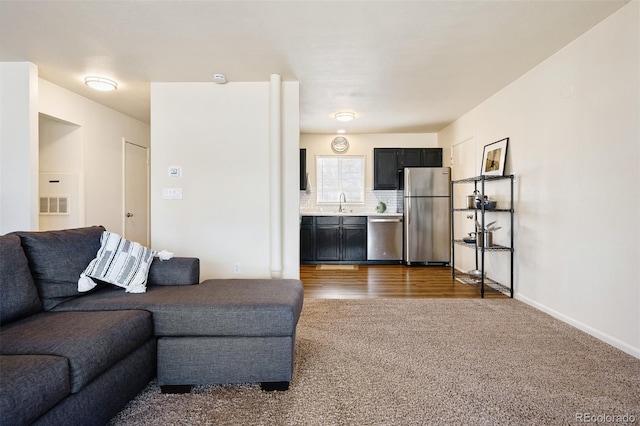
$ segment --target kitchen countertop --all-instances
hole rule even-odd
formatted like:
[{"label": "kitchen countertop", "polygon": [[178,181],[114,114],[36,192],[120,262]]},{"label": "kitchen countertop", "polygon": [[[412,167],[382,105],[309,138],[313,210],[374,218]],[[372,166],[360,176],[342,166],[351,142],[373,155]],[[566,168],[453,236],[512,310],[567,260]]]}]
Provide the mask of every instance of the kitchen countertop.
[{"label": "kitchen countertop", "polygon": [[370,217],[374,216],[387,217],[402,217],[404,213],[391,212],[379,213],[375,212],[371,213],[361,212],[337,212],[301,212],[300,215],[303,216],[365,216]]}]

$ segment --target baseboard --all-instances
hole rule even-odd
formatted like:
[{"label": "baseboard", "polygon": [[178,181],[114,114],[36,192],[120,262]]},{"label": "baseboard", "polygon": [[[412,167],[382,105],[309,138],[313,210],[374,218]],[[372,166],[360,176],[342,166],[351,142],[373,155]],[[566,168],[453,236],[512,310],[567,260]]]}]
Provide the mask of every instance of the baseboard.
[{"label": "baseboard", "polygon": [[514,298],[552,316],[553,317],[579,329],[580,330],[633,356],[636,358],[640,359],[640,348],[634,347],[616,338],[563,314],[557,311],[519,294],[515,294]]}]

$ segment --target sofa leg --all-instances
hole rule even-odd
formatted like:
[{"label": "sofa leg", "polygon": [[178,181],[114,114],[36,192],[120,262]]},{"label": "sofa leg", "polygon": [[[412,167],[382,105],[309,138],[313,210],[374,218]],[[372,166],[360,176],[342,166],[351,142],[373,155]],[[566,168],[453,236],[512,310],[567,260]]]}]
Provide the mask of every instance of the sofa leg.
[{"label": "sofa leg", "polygon": [[289,389],[289,383],[291,382],[286,381],[282,381],[280,382],[261,382],[261,389],[264,391],[285,391]]},{"label": "sofa leg", "polygon": [[192,385],[162,385],[161,388],[161,393],[166,394],[168,393],[173,394],[179,394],[190,393],[192,389]]}]

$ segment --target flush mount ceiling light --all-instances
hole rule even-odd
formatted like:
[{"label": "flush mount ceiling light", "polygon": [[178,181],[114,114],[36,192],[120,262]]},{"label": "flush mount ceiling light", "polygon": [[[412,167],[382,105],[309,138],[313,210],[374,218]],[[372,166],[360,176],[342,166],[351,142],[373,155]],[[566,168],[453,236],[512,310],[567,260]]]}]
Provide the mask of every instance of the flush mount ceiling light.
[{"label": "flush mount ceiling light", "polygon": [[116,90],[118,86],[117,82],[106,78],[94,76],[89,76],[84,79],[86,85],[96,90],[105,91],[112,91]]},{"label": "flush mount ceiling light", "polygon": [[339,120],[340,121],[347,122],[353,120],[355,117],[355,113],[351,112],[339,112],[335,114],[335,119]]},{"label": "flush mount ceiling light", "polygon": [[217,73],[219,74],[214,74],[212,78],[215,83],[221,84],[225,84],[227,80],[226,79],[225,75],[221,74]]}]

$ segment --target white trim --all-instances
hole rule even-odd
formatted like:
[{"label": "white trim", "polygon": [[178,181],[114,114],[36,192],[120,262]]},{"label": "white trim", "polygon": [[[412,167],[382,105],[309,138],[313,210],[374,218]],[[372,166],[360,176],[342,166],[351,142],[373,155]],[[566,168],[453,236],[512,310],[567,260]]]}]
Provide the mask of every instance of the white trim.
[{"label": "white trim", "polygon": [[146,150],[146,195],[147,193],[146,202],[146,234],[147,240],[146,244],[149,248],[151,245],[150,207],[150,151],[149,147],[129,141],[123,136],[122,141],[122,213],[121,217],[122,221],[122,237],[126,236],[126,158],[126,143],[136,146]]},{"label": "white trim", "polygon": [[619,349],[639,359],[640,359],[640,348],[633,347],[616,338],[591,327],[585,324],[559,312],[519,294],[515,294],[514,298],[554,317],[594,337]]},{"label": "white trim", "polygon": [[[362,205],[366,203],[365,194],[366,159],[366,155],[315,155],[316,188],[316,205],[336,205],[341,204],[339,198],[331,199],[324,198],[326,192],[321,175],[323,168],[318,166],[319,161],[326,159],[335,159],[340,161],[347,160],[360,160],[362,171],[360,182],[360,191],[357,200],[353,200],[353,197],[348,197],[344,205]],[[342,181],[339,182],[342,189]],[[342,178],[341,171],[340,173],[340,179]]]},{"label": "white trim", "polygon": [[270,132],[270,221],[271,260],[270,265],[272,278],[281,278],[283,266],[282,255],[283,250],[282,237],[282,205],[283,201],[282,194],[282,177],[284,172],[282,168],[282,87],[281,76],[277,74],[271,74],[269,88],[270,106],[269,110]]},{"label": "white trim", "polygon": [[121,234],[123,237],[126,236],[126,145],[127,141],[125,137],[122,137],[121,156],[121,174],[122,178],[121,187],[121,197],[122,195],[121,204],[122,208],[121,215]]}]

